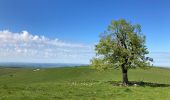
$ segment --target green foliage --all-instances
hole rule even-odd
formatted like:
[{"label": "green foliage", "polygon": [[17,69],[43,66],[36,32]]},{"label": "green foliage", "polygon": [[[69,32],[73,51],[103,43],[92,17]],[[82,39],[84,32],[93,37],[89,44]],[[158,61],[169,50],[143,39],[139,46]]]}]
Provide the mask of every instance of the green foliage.
[{"label": "green foliage", "polygon": [[[124,65],[126,70],[130,68],[134,68],[139,67],[143,68],[149,66],[149,61],[145,55],[149,53],[145,45],[145,37],[141,32],[141,28],[139,24],[132,25],[131,23],[127,22],[123,19],[121,19],[117,21],[112,21],[108,28],[109,29],[102,34],[101,34],[99,43],[96,45],[95,49],[97,57],[92,59],[91,62],[92,66],[96,66],[93,68],[99,69],[109,67],[111,67],[107,65],[112,65],[112,67],[116,67],[117,68],[123,65]],[[101,66],[105,66],[106,67],[101,67]],[[99,63],[100,61],[100,65]]]},{"label": "green foliage", "polygon": [[93,60],[91,60],[91,64],[92,62],[91,67],[94,69],[96,69],[100,71],[106,70],[110,68],[112,68],[112,64],[111,64],[107,62],[103,60],[105,59],[97,58],[93,58]]}]

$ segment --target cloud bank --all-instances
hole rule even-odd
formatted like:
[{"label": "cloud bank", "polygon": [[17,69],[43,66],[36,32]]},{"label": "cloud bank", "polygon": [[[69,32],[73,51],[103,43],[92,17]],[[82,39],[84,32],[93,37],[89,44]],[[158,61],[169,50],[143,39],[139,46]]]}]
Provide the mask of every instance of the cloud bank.
[{"label": "cloud bank", "polygon": [[154,59],[153,65],[154,64],[155,66],[166,67],[170,67],[170,52],[152,52],[148,55]]},{"label": "cloud bank", "polygon": [[61,41],[58,39],[51,39],[47,37],[43,36],[36,35],[32,35],[32,34],[26,31],[23,31],[19,33],[14,33],[7,30],[2,30],[4,31],[0,31],[0,61],[3,62],[34,62],[53,63],[77,63],[88,64],[90,59],[94,56],[94,49],[93,45],[86,45],[78,43],[69,43],[67,42]]},{"label": "cloud bank", "polygon": [[[47,37],[43,36],[36,35],[32,35],[32,34],[26,31],[21,31],[23,32],[17,33],[11,32],[7,30],[2,30],[4,31],[0,31],[0,62],[31,62],[50,63],[72,63],[85,64],[89,64],[89,60],[94,56],[95,56],[94,47],[94,45],[86,45],[78,43],[70,43],[62,41],[58,39],[51,39]],[[170,52],[150,52],[150,54],[148,56],[152,57],[154,60],[154,66],[163,66],[170,67]]]}]

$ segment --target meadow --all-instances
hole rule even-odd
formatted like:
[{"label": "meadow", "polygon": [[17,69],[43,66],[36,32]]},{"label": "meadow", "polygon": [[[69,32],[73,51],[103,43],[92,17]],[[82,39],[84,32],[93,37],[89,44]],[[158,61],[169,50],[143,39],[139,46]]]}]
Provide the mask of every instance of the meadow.
[{"label": "meadow", "polygon": [[75,67],[53,68],[44,68],[39,70],[33,71],[33,68],[0,68],[0,100],[58,100],[62,99],[67,100],[170,100],[170,69],[164,68],[151,68],[146,70],[140,69],[133,69],[129,70],[129,80],[137,84],[137,85],[126,86],[122,86],[118,84],[121,80],[121,71],[117,69],[109,70],[103,72],[94,70],[87,66],[82,67]]}]

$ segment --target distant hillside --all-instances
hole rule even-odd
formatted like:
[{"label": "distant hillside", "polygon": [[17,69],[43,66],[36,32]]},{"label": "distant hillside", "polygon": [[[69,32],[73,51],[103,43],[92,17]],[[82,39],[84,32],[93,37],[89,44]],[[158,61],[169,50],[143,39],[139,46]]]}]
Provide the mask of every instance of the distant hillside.
[{"label": "distant hillside", "polygon": [[48,68],[63,67],[71,67],[75,66],[73,67],[78,66],[84,66],[88,64],[78,64],[64,63],[19,63],[13,62],[9,62],[7,63],[0,63],[0,67],[9,67],[16,68],[27,67],[32,68],[30,67],[35,68]]}]

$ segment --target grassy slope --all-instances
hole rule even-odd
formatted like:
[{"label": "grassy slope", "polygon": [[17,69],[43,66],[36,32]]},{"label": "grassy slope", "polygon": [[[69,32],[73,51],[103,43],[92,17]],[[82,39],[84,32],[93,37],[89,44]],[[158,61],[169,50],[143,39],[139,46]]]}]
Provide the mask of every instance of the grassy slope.
[{"label": "grassy slope", "polygon": [[[113,81],[121,81],[121,75],[120,70],[112,70],[104,72],[99,72],[91,69],[87,67],[80,67],[78,68],[56,68],[42,69],[39,71],[33,72],[33,69],[11,68],[0,68],[0,99],[9,100],[38,100],[36,99],[43,100],[67,99],[82,100],[98,100],[102,99],[107,100],[113,99],[120,100],[145,100],[149,99],[154,100],[170,100],[170,86],[165,86],[163,85],[159,86],[155,85],[154,87],[149,85],[143,86],[131,86],[127,87],[117,86],[113,86]],[[129,81],[142,81],[163,84],[170,84],[170,70],[168,69],[153,68],[148,70],[144,70],[138,69],[129,71]]]}]

